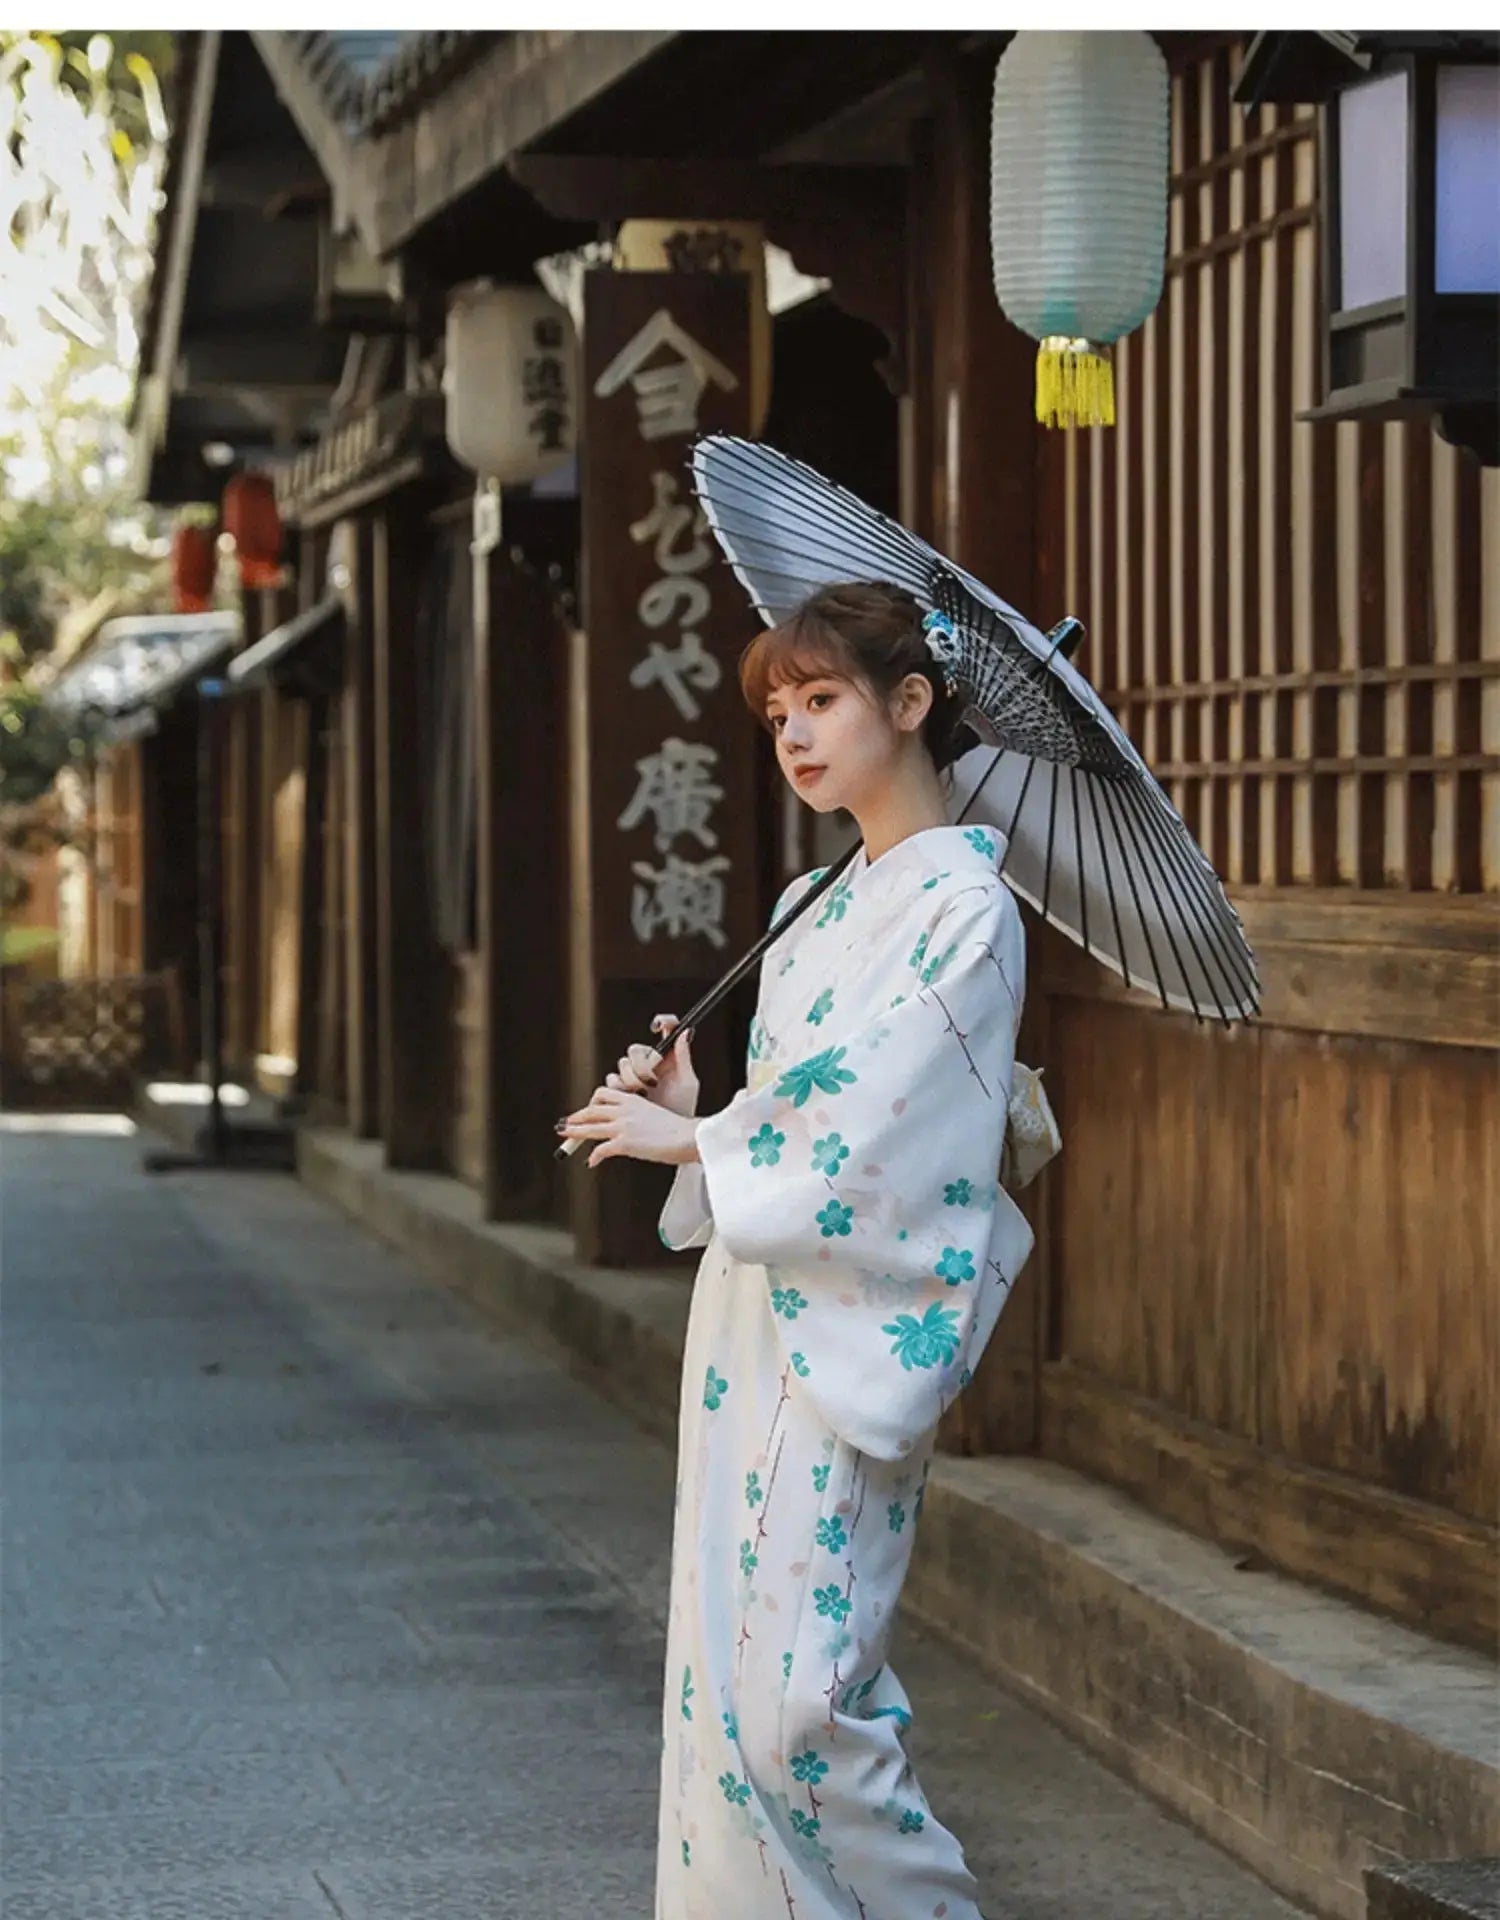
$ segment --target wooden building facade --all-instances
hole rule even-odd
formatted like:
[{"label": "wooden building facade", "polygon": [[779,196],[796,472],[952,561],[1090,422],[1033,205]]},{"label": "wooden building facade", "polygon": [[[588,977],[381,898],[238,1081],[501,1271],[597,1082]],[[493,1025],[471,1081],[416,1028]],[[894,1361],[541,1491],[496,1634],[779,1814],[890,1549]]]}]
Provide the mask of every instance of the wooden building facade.
[{"label": "wooden building facade", "polygon": [[[346,323],[342,389],[302,422],[300,458],[279,468],[298,602],[246,610],[281,650],[232,715],[224,810],[229,1034],[240,1064],[384,1147],[390,1166],[443,1171],[476,1187],[487,1216],[572,1226],[582,1256],[608,1267],[653,1259],[656,1171],[556,1169],[550,1126],[684,976],[643,964],[631,982],[590,943],[600,794],[621,777],[592,678],[622,616],[580,573],[590,495],[507,500],[504,543],[477,567],[468,551],[471,484],[444,449],[433,361],[446,289],[481,274],[524,280],[533,261],[641,219],[756,223],[830,292],[777,320],[768,437],[866,494],[1047,624],[1074,612],[1090,633],[1082,660],[1224,876],[1263,967],[1264,1018],[1226,1033],[1150,1007],[1033,920],[1025,1057],[1046,1068],[1066,1150],[1029,1196],[1039,1245],[945,1441],[965,1451],[1035,1451],[1111,1481],[1185,1526],[1439,1633],[1495,1644],[1499,1321],[1493,1274],[1499,1188],[1500,479],[1420,425],[1308,424],[1318,354],[1318,118],[1301,109],[1233,104],[1243,43],[1230,34],[1160,35],[1172,69],[1171,231],[1163,303],[1118,353],[1119,426],[1057,435],[1033,422],[1030,343],[1003,320],[991,289],[988,247],[989,92],[1003,35],[779,35],[476,34],[405,79],[328,98],[328,36],[225,35],[220,61],[260,61],[286,172],[320,171],[368,255],[399,271],[399,296]],[[743,882],[756,918],[814,847],[809,823],[790,814],[762,754]],[[729,1096],[744,1009],[705,1045],[709,1103]],[[201,107],[207,174],[238,165],[210,98]],[[198,418],[158,442],[162,473],[182,471]],[[333,599],[320,641],[288,632]]]}]

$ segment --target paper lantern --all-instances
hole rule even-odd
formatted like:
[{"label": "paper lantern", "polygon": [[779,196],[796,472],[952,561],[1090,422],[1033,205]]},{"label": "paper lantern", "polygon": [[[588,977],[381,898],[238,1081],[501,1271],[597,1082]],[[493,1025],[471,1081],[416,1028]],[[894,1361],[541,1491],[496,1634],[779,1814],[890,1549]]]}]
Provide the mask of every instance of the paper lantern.
[{"label": "paper lantern", "polygon": [[223,502],[223,526],[236,542],[242,588],[252,591],[277,586],[281,578],[280,555],[282,540],[282,528],[272,483],[265,474],[244,471],[231,478],[226,487]]},{"label": "paper lantern", "polygon": [[993,100],[991,232],[994,281],[1000,305],[1012,323],[1041,342],[1037,365],[1037,418],[1047,425],[1114,424],[1111,342],[1142,324],[1161,296],[1167,228],[1170,96],[1166,63],[1149,34],[1135,31],[1017,32],[998,63]]},{"label": "paper lantern", "polygon": [[444,383],[447,442],[457,459],[483,477],[507,486],[533,482],[567,461],[575,448],[577,412],[577,338],[567,311],[538,289],[476,281],[454,290],[447,315]]},{"label": "paper lantern", "polygon": [[174,610],[179,613],[201,613],[209,610],[212,605],[217,573],[217,551],[214,529],[196,522],[181,522],[174,530],[171,549],[171,570]]}]

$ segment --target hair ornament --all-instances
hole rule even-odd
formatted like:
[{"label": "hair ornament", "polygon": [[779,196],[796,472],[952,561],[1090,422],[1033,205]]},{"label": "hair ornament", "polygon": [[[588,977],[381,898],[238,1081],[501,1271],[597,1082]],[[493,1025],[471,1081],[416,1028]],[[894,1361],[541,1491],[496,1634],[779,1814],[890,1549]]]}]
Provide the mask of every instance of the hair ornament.
[{"label": "hair ornament", "polygon": [[935,609],[926,614],[922,622],[925,644],[930,655],[941,669],[946,693],[951,698],[959,692],[958,670],[962,660],[962,648],[954,623],[947,615]]}]

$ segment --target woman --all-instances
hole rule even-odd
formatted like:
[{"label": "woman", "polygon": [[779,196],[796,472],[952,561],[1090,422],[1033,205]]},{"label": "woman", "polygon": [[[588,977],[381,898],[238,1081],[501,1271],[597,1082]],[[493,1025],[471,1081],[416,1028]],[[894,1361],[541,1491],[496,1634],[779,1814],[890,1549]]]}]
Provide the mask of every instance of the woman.
[{"label": "woman", "polygon": [[[686,1040],[653,1070],[651,1049],[637,1048],[559,1131],[593,1145],[589,1165],[620,1155],[680,1165],[660,1228],[669,1247],[703,1246],[685,1352],[658,1857],[657,1920],[979,1920],[960,1845],[931,1815],[902,1749],[910,1705],[885,1658],[940,1416],[968,1381],[1033,1240],[1024,1218],[998,1182],[1025,970],[1020,913],[997,871],[1004,847],[992,831],[948,826],[941,770],[952,753],[961,704],[927,642],[919,604],[894,586],[825,588],[749,647],[740,668],[745,697],[772,730],[783,775],[816,810],[848,809],[864,843],[844,877],[766,956],[744,1088],[725,1111],[702,1120]],[[777,914],[818,877],[790,887]]]}]

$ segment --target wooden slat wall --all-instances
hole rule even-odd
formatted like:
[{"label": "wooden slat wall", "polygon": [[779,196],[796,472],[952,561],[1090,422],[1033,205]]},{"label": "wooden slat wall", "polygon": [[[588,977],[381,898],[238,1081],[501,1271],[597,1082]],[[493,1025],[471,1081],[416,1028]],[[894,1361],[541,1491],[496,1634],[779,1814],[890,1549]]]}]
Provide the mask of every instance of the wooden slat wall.
[{"label": "wooden slat wall", "polygon": [[1266,977],[1265,1019],[1225,1033],[1158,1012],[1044,929],[1033,937],[1032,993],[1044,997],[1042,1058],[1066,1147],[1044,1179],[1036,1280],[1044,1301],[1037,1432],[1043,1453],[1122,1484],[1161,1512],[1317,1581],[1481,1645],[1496,1639],[1495,1518],[1500,1506],[1500,1324],[1492,1273],[1500,1191],[1494,965],[1500,862],[1500,482],[1421,425],[1306,424],[1295,417],[1318,400],[1317,119],[1299,108],[1244,113],[1229,100],[1243,50],[1224,44],[1174,73],[1168,279],[1159,310],[1117,350],[1117,428],[1040,437],[1037,611],[1045,622],[1075,611],[1090,627],[1084,663],[1238,899]]},{"label": "wooden slat wall", "polygon": [[1172,78],[1172,185],[1166,289],[1158,311],[1117,349],[1118,427],[1043,438],[1042,467],[1060,466],[1065,514],[1040,534],[1061,548],[1067,607],[1089,623],[1086,665],[1232,889],[1266,886],[1500,892],[1500,476],[1447,446],[1426,423],[1308,425],[1295,417],[1318,399],[1317,119],[1311,108],[1272,106],[1247,113],[1229,99],[1244,49],[1226,46]]}]

